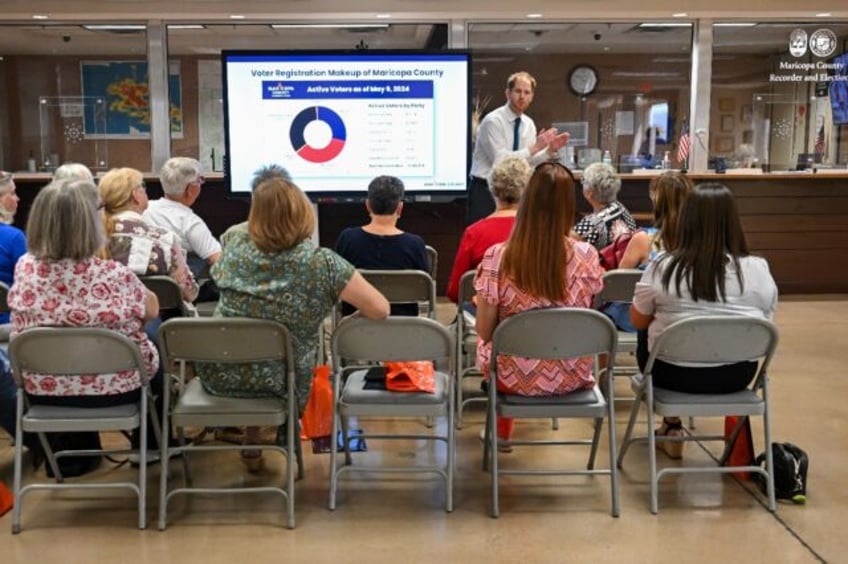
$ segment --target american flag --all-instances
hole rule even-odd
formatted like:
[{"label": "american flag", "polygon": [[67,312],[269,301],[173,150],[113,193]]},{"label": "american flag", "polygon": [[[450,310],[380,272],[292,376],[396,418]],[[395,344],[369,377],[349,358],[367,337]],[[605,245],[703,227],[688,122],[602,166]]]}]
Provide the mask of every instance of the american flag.
[{"label": "american flag", "polygon": [[818,132],[814,147],[814,152],[817,157],[816,161],[820,162],[821,158],[824,154],[825,150],[825,128],[823,123]]},{"label": "american flag", "polygon": [[678,142],[677,161],[685,166],[687,163],[692,141],[690,139],[688,126],[685,122],[682,127]]}]

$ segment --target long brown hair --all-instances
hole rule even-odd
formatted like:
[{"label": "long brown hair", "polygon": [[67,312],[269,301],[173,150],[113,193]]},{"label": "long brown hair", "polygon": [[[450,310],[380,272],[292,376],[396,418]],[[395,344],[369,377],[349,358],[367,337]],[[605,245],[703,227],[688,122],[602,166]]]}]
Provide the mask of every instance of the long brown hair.
[{"label": "long brown hair", "polygon": [[668,171],[652,179],[649,186],[649,192],[653,201],[654,213],[654,226],[658,229],[655,239],[659,244],[660,249],[669,251],[677,247],[678,233],[678,219],[684,202],[693,190],[693,183],[685,174],[679,171]]},{"label": "long brown hair", "polygon": [[575,183],[573,175],[567,168],[557,163],[543,163],[536,168],[521,198],[513,230],[505,248],[502,260],[502,272],[520,288],[532,295],[554,301],[562,299],[566,294],[565,270],[567,259],[563,246],[567,245],[565,241],[574,224],[575,212]]},{"label": "long brown hair", "polygon": [[684,203],[679,220],[679,245],[661,260],[668,260],[662,279],[663,287],[667,293],[672,281],[679,296],[681,284],[685,282],[693,300],[726,301],[725,278],[729,255],[735,266],[740,289],[745,290],[739,260],[750,254],[739,216],[737,207],[731,191],[724,185],[717,183],[705,183],[697,186]]}]

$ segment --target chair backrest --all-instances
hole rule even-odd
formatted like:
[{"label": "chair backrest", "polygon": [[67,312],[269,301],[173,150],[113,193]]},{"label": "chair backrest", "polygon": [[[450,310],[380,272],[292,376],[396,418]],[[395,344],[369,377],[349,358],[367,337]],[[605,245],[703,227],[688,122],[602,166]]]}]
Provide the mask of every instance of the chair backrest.
[{"label": "chair backrest", "polygon": [[[162,351],[168,361],[234,363],[241,363],[293,359],[291,337],[287,328],[281,324],[270,320],[247,318],[202,317],[200,318],[176,318],[168,320],[159,327],[159,339]],[[292,371],[293,362],[289,362]]]},{"label": "chair backrest", "polygon": [[602,277],[603,287],[600,293],[595,298],[596,307],[608,302],[625,302],[629,303],[633,301],[634,292],[636,284],[642,279],[643,271],[636,269],[614,269],[606,272]]},{"label": "chair backrest", "polygon": [[425,245],[425,250],[427,255],[428,263],[428,273],[433,280],[437,280],[438,276],[438,254],[435,248],[429,245]]},{"label": "chair backrest", "polygon": [[465,272],[461,277],[458,289],[458,295],[457,304],[460,309],[466,304],[471,302],[471,300],[475,293],[474,284],[474,279],[477,271],[472,269]]},{"label": "chair backrest", "polygon": [[148,383],[148,375],[143,357],[137,344],[124,335],[114,331],[102,328],[78,327],[39,327],[24,331],[11,340],[8,349],[15,379],[18,386],[23,386],[23,372],[48,375],[78,376],[115,373],[126,370],[136,370],[140,375],[142,383]]},{"label": "chair backrest", "polygon": [[[492,339],[492,359],[502,354],[537,359],[565,359],[607,353],[614,357],[617,346],[618,333],[613,323],[603,314],[594,310],[583,308],[548,308],[528,311],[509,317],[497,326]],[[491,369],[494,373],[496,362],[491,362]]]},{"label": "chair backrest", "polygon": [[726,364],[763,359],[763,364],[759,367],[761,372],[765,370],[777,345],[778,333],[774,324],[768,321],[747,316],[737,315],[733,316],[700,316],[688,318],[674,323],[665,329],[653,345],[645,370],[649,373],[656,358],[673,363],[701,363]]},{"label": "chair backrest", "polygon": [[163,275],[140,276],[139,278],[145,285],[149,289],[157,296],[159,303],[160,315],[165,312],[174,312],[180,315],[186,315],[185,307],[180,289],[176,281],[169,276]]},{"label": "chair backrest", "polygon": [[452,373],[454,353],[453,339],[449,331],[441,324],[431,319],[420,317],[402,317],[398,316],[380,320],[371,320],[361,317],[351,317],[341,322],[332,335],[331,348],[334,370],[341,370],[344,359],[357,359],[357,363],[381,361],[399,361],[432,360],[438,369]]},{"label": "chair backrest", "polygon": [[4,313],[9,311],[8,303],[7,298],[9,289],[8,285],[3,282],[0,282],[0,313]]},{"label": "chair backrest", "polygon": [[426,302],[429,307],[428,311],[431,318],[435,318],[436,295],[434,279],[427,272],[416,270],[374,270],[360,269],[359,271],[367,281],[382,293],[391,304],[401,303]]}]

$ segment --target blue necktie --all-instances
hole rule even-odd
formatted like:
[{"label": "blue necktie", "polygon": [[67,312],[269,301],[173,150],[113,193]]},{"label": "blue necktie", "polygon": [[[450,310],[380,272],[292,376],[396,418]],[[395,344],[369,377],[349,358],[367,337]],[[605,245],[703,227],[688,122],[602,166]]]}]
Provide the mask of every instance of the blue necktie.
[{"label": "blue necktie", "polygon": [[519,148],[519,131],[521,123],[521,117],[516,117],[514,123],[514,133],[513,146],[512,150],[516,152]]}]

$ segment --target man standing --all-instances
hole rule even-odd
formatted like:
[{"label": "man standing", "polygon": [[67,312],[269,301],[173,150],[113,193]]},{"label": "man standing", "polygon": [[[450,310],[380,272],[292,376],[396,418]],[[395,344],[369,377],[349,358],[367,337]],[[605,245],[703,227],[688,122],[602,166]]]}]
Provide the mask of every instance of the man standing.
[{"label": "man standing", "polygon": [[529,73],[522,71],[512,74],[508,79],[505,94],[508,103],[486,115],[479,126],[473,153],[467,207],[467,223],[470,224],[492,213],[495,208],[494,200],[489,190],[487,179],[495,163],[509,154],[515,154],[526,158],[533,167],[545,161],[558,158],[558,150],[567,143],[569,136],[567,132],[559,134],[555,128],[545,129],[538,133],[533,120],[524,114],[533,99],[536,81]]}]

